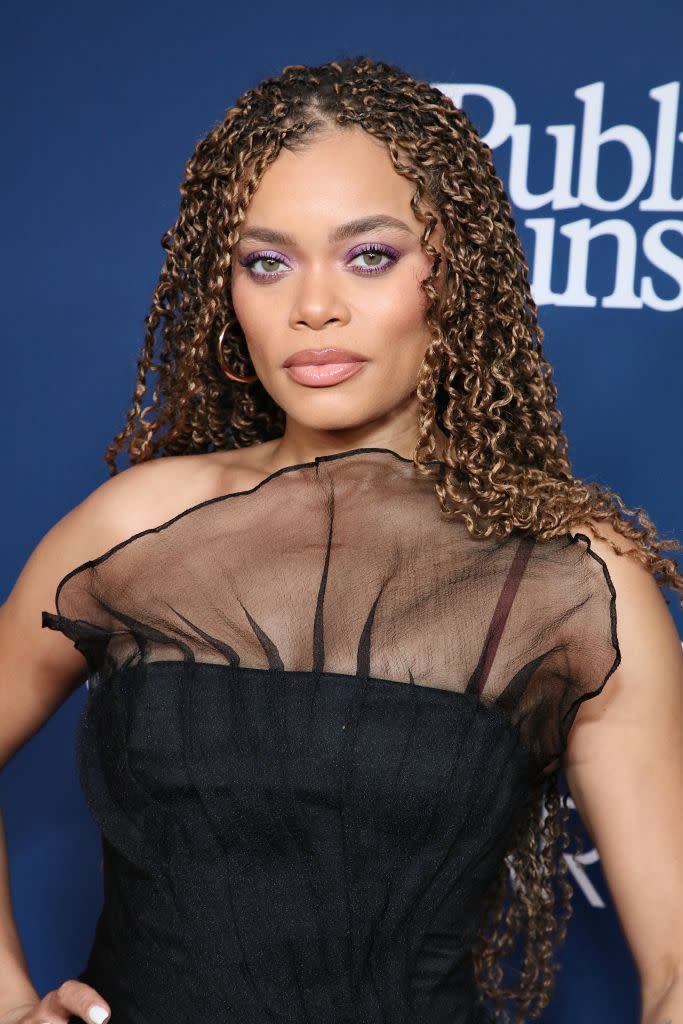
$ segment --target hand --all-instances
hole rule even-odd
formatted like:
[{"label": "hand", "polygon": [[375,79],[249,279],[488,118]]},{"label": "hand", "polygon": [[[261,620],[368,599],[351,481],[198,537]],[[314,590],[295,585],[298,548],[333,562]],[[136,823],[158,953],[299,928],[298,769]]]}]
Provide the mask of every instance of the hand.
[{"label": "hand", "polygon": [[62,983],[58,989],[50,991],[39,1001],[32,1003],[24,1003],[13,1008],[0,1017],[0,1024],[67,1024],[73,1016],[89,1024],[102,1024],[111,1018],[111,1007],[92,987],[75,979],[68,979]]}]

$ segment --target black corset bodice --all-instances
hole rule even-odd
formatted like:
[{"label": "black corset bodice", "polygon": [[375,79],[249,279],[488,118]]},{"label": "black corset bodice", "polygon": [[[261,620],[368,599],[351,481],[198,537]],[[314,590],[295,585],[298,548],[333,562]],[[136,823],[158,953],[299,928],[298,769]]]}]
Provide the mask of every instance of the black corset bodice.
[{"label": "black corset bodice", "polygon": [[505,855],[543,770],[561,755],[580,702],[598,693],[619,662],[614,589],[605,565],[581,533],[541,541],[522,533],[475,541],[460,520],[448,521],[440,512],[433,479],[388,449],[356,449],[274,472],[255,488],[207,500],[155,528],[143,531],[70,572],[57,586],[56,613],[43,612],[43,624],[66,634],[87,659],[91,675],[77,745],[79,773],[88,804],[102,832],[104,902],[82,977],[111,1003],[113,1024],[477,1024],[490,1020],[476,988],[471,950],[487,893],[505,866]]}]

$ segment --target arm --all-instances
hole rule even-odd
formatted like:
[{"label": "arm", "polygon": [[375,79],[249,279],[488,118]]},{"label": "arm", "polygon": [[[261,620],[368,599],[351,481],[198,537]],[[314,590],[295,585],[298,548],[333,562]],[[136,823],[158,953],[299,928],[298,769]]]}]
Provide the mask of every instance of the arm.
[{"label": "arm", "polygon": [[642,1024],[674,1024],[682,1018],[683,1004],[683,980],[679,977],[672,980],[669,986],[658,994],[653,990],[649,994],[644,991]]},{"label": "arm", "polygon": [[[71,524],[64,520],[46,535],[30,557],[8,598],[0,608],[0,767],[4,766],[11,758],[41,727],[57,708],[86,676],[86,666],[83,658],[64,637],[41,635],[41,608],[53,609],[56,582],[67,569],[73,548]],[[10,876],[3,822],[0,826],[0,1015],[23,1003],[37,1002],[39,997],[31,981],[26,960],[18,934],[11,901]],[[75,521],[80,521],[80,515],[72,513]]]},{"label": "arm", "polygon": [[[581,705],[569,735],[563,763],[568,786],[582,819],[599,852],[609,890],[638,970],[641,986],[641,1024],[683,1024],[683,816],[680,809],[683,790],[683,655],[680,638],[661,590],[648,571],[629,556],[619,556],[587,526],[582,526],[595,552],[605,561],[616,590],[617,625],[622,659],[602,693]],[[624,551],[630,543],[602,521],[598,528]]]},{"label": "arm", "polygon": [[[109,549],[131,535],[169,519],[189,503],[202,500],[223,482],[214,480],[214,470],[197,457],[176,456],[132,466],[104,482],[50,529],[32,552],[4,604],[0,605],[0,769],[43,725],[75,689],[86,680],[89,666],[67,637],[56,631],[42,628],[41,610],[55,611],[56,584],[73,568]],[[10,879],[4,830],[0,815],[0,1021],[7,1010],[39,998],[31,981],[11,906]]]},{"label": "arm", "polygon": [[32,984],[27,964],[17,931],[11,904],[9,872],[4,825],[0,812],[0,1016],[8,1009],[16,1007],[24,1003],[35,1004],[40,998]]}]

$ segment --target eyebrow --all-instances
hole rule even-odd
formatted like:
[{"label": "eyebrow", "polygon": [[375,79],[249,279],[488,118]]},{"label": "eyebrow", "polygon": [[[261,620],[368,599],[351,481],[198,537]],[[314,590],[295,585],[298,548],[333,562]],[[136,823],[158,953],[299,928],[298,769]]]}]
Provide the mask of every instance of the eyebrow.
[{"label": "eyebrow", "polygon": [[[408,225],[397,218],[387,215],[372,215],[366,217],[350,221],[338,226],[330,232],[328,239],[330,243],[343,241],[359,234],[383,228],[390,228],[414,235],[414,233]],[[268,243],[294,246],[296,242],[294,238],[284,233],[264,227],[253,226],[245,229],[237,241],[248,238]]]}]

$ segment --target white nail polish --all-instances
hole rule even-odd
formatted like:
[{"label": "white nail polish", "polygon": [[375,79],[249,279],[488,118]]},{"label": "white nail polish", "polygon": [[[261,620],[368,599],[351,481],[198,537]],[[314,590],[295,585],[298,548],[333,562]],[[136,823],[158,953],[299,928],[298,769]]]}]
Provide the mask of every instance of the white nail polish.
[{"label": "white nail polish", "polygon": [[104,1024],[104,1021],[108,1018],[109,1014],[107,1010],[103,1007],[98,1005],[92,1005],[88,1011],[88,1018],[95,1024]]}]

